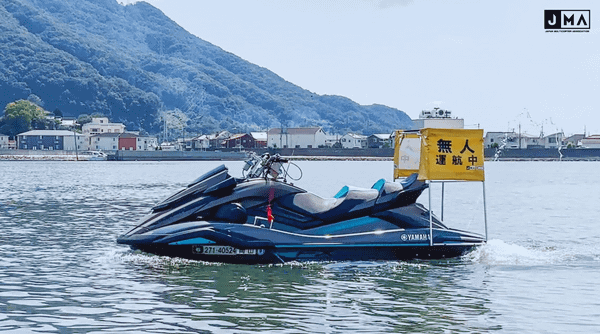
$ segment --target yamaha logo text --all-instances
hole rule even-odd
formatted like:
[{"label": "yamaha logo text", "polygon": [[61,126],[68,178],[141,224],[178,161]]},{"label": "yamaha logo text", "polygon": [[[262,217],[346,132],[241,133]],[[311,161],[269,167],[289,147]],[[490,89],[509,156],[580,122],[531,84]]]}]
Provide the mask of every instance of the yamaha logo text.
[{"label": "yamaha logo text", "polygon": [[591,27],[591,10],[544,10],[544,29],[548,32],[588,32]]},{"label": "yamaha logo text", "polygon": [[407,241],[424,241],[429,240],[429,236],[430,235],[422,233],[424,234],[402,234],[401,236],[401,240],[406,242]]}]

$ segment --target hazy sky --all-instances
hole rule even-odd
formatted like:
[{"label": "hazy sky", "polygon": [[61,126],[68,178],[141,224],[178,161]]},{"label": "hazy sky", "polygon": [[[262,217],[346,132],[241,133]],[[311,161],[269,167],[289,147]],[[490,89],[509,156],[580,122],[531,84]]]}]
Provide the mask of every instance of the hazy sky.
[{"label": "hazy sky", "polygon": [[[519,127],[531,134],[539,134],[542,124],[546,134],[562,130],[567,134],[582,133],[585,125],[588,133],[600,133],[600,19],[600,1],[491,1],[329,0],[224,0],[216,1],[186,0],[147,0],[191,33],[244,59],[274,72],[286,80],[312,92],[345,96],[361,104],[383,104],[403,110],[414,119],[422,110],[439,106],[464,119],[467,127],[481,126],[487,131],[503,131]],[[591,28],[589,33],[546,33],[543,26],[545,9],[591,9]]]}]

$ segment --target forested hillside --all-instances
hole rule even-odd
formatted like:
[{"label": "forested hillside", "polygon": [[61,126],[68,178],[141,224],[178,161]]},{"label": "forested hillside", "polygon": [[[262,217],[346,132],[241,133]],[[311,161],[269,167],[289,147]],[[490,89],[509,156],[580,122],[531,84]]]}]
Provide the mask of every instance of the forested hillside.
[{"label": "forested hillside", "polygon": [[404,112],[381,105],[362,106],[346,98],[338,96],[319,96],[286,81],[269,70],[252,64],[205,41],[190,34],[154,7],[144,2],[123,6],[115,0],[0,0],[0,108],[4,109],[7,104],[34,94],[40,97],[46,110],[60,109],[65,116],[76,116],[80,114],[102,113],[117,121],[126,123],[129,129],[141,128],[151,132],[159,131],[165,123],[161,119],[168,118],[167,126],[185,127],[186,131],[207,133],[222,129],[238,129],[251,130],[283,125],[288,127],[319,125],[331,132],[350,131],[368,133],[388,132],[394,129],[410,127],[410,119]]}]

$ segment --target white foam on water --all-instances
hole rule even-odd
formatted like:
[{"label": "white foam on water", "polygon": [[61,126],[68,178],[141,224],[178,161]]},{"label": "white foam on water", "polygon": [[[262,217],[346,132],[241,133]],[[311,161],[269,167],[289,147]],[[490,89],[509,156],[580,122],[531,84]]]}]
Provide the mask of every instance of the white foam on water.
[{"label": "white foam on water", "polygon": [[[471,252],[465,255],[460,259],[463,261],[488,265],[515,265],[520,266],[562,264],[575,264],[583,262],[600,262],[600,245],[575,244],[556,246],[546,246],[533,242],[527,245],[521,245],[504,241],[499,239],[492,239],[482,246],[477,247]],[[96,260],[103,262],[118,262],[137,265],[142,265],[157,268],[173,267],[195,265],[218,266],[227,265],[224,263],[199,261],[173,257],[161,256],[125,249],[112,249]],[[391,266],[393,270],[422,269],[430,266],[430,262],[400,261],[366,262],[362,261],[356,262],[316,261],[302,262],[293,261],[285,263],[267,264],[260,266],[267,267],[293,267],[301,268],[326,267],[330,269],[335,269],[353,267],[370,267]]]},{"label": "white foam on water", "polygon": [[148,266],[152,268],[159,268],[183,266],[200,264],[201,265],[219,266],[224,264],[223,263],[198,261],[175,257],[159,256],[138,251],[124,250],[115,250],[107,254],[107,258],[125,263]]},{"label": "white foam on water", "polygon": [[507,243],[501,240],[494,239],[489,240],[487,244],[479,247],[470,253],[464,256],[463,260],[489,265],[542,265],[562,263],[572,260],[577,256],[572,249],[560,249],[556,247],[543,247],[523,246],[515,244]]}]

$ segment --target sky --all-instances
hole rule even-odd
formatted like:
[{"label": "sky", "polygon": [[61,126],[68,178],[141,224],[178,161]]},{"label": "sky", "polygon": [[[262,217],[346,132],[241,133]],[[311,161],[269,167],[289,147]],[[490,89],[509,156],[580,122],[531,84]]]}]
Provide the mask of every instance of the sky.
[{"label": "sky", "polygon": [[[400,109],[416,119],[421,111],[438,107],[451,110],[453,115],[465,119],[466,128],[482,128],[489,131],[520,131],[534,135],[563,131],[567,135],[577,133],[600,134],[600,18],[600,1],[500,1],[322,0],[225,0],[215,1],[193,0],[146,0],[192,34],[261,67],[267,68],[286,80],[314,93],[345,96],[362,105],[381,104]],[[589,33],[549,33],[544,30],[544,9],[582,9],[591,11]]]}]

